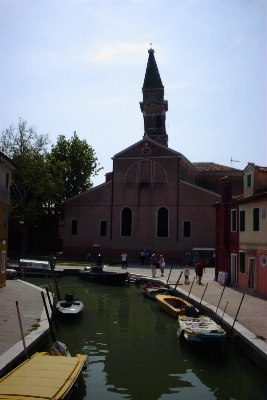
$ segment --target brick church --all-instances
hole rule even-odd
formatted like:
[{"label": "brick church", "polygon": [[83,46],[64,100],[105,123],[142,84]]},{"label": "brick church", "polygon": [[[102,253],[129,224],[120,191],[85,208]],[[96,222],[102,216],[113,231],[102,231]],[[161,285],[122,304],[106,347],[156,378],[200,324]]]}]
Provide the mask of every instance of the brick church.
[{"label": "brick church", "polygon": [[226,176],[231,176],[233,193],[242,193],[243,171],[210,162],[191,163],[184,155],[168,147],[168,137],[165,124],[168,107],[168,101],[164,99],[164,89],[155,58],[153,49],[148,49],[149,54],[142,91],[143,97],[140,106],[144,121],[144,134],[141,140],[120,151],[113,156],[113,171],[106,174],[106,182],[65,201],[64,206],[64,221],[62,229],[63,253],[66,258],[84,259],[89,252],[94,257],[100,252],[104,261],[120,260],[121,251],[126,251],[130,262],[138,261],[141,249],[149,250],[157,255],[163,254],[168,263],[182,262],[185,252],[197,248],[215,248],[215,224],[216,220],[214,204],[220,200],[220,179]]}]

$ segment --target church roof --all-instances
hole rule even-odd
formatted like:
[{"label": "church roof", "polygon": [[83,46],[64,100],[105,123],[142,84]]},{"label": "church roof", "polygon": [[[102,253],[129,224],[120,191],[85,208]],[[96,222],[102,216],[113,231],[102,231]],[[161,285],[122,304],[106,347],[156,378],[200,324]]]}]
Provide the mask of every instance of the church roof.
[{"label": "church roof", "polygon": [[156,62],[154,55],[154,50],[152,49],[148,49],[149,56],[146,71],[146,72],[143,85],[143,89],[154,88],[164,88],[161,79]]},{"label": "church roof", "polygon": [[212,162],[193,162],[192,164],[201,172],[209,172],[207,173],[214,172],[241,172],[241,170],[231,167],[219,164]]}]

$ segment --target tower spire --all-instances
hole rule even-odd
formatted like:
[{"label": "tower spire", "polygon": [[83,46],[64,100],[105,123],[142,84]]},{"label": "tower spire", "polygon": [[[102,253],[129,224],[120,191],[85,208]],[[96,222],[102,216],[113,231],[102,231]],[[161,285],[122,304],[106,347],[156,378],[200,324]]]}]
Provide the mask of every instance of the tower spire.
[{"label": "tower spire", "polygon": [[164,86],[163,86],[154,55],[154,51],[151,47],[148,51],[149,54],[146,71],[142,90],[143,94],[143,100],[140,104],[140,107],[143,114],[144,122],[144,136],[147,136],[156,141],[168,147],[168,135],[166,134],[165,121],[165,114],[168,109],[168,102],[164,98]]}]

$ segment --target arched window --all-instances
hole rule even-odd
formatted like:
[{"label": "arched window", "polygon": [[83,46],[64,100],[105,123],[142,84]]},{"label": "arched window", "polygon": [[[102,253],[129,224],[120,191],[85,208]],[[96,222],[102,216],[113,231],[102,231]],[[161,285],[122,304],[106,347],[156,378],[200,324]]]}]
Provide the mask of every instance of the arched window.
[{"label": "arched window", "polygon": [[158,209],[157,218],[157,237],[168,237],[169,225],[169,220],[168,209],[164,207],[162,207]]},{"label": "arched window", "polygon": [[132,210],[128,207],[126,207],[122,209],[121,216],[121,236],[131,236],[132,232]]}]

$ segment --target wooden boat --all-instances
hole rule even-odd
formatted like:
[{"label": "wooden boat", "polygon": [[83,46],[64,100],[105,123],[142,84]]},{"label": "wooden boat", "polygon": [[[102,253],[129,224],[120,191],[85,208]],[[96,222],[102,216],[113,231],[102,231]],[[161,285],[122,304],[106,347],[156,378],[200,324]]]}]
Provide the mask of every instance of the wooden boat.
[{"label": "wooden boat", "polygon": [[[19,275],[44,276],[51,276],[52,274],[52,270],[49,262],[47,261],[42,260],[26,259],[20,259],[18,264],[12,264],[12,269],[16,271],[18,276]],[[63,270],[57,269],[58,270],[54,270],[54,274],[57,276],[61,275],[63,272]]]},{"label": "wooden boat", "polygon": [[171,294],[173,293],[173,289],[169,288],[166,287],[161,285],[153,287],[145,284],[146,285],[141,285],[140,288],[141,292],[144,296],[154,300],[156,300],[156,295],[159,294]]},{"label": "wooden boat", "polygon": [[172,316],[176,318],[177,318],[179,314],[191,315],[193,314],[197,315],[199,314],[199,310],[195,308],[192,304],[185,300],[177,296],[168,294],[156,294],[156,299],[163,310]]},{"label": "wooden boat", "polygon": [[59,314],[65,316],[72,316],[80,314],[84,307],[84,303],[78,300],[74,300],[74,298],[72,294],[66,294],[65,296],[65,300],[56,302],[56,309]]},{"label": "wooden boat", "polygon": [[183,315],[179,315],[178,318],[178,327],[177,334],[179,338],[182,337],[187,341],[191,343],[200,344],[204,345],[204,344],[220,346],[224,342],[226,337],[226,333],[224,329],[213,321],[210,317],[206,316],[200,316],[196,318]]},{"label": "wooden boat", "polygon": [[120,272],[106,271],[105,272],[104,267],[85,267],[84,271],[81,271],[79,275],[81,279],[90,281],[103,284],[114,285],[123,285],[129,282],[129,273],[127,272]]},{"label": "wooden boat", "polygon": [[56,357],[45,352],[35,353],[35,354],[6,375],[0,379],[0,399],[9,400],[61,400],[65,399],[70,395],[71,391],[85,364],[87,356],[79,354],[68,357],[60,355]]}]

